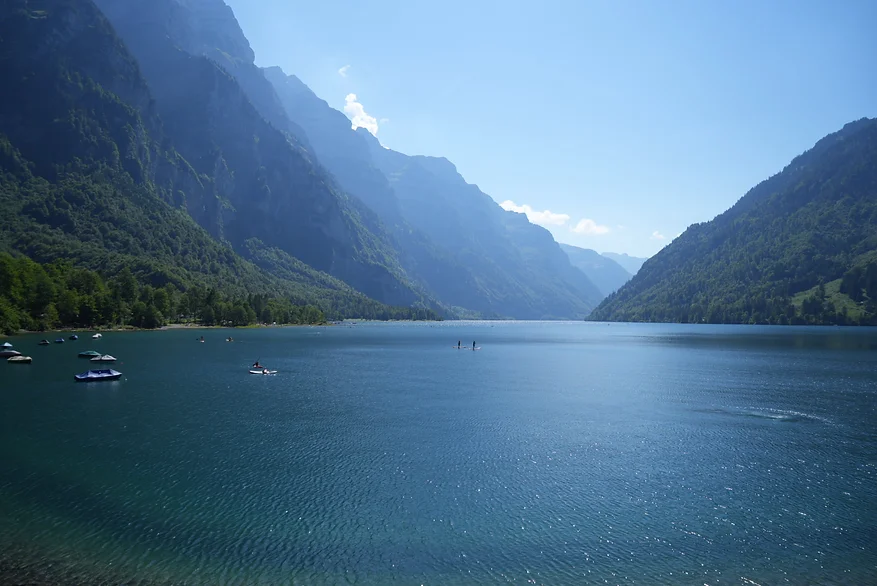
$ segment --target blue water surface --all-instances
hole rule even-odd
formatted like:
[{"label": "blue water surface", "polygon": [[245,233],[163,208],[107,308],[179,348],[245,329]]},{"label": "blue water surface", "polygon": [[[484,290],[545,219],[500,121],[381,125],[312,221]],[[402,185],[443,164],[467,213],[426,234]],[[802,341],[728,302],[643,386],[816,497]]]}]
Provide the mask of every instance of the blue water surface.
[{"label": "blue water surface", "polygon": [[[877,580],[877,331],[872,329],[523,322],[444,322],[292,328],[106,333],[102,339],[38,347],[39,336],[15,337],[16,348],[35,358],[30,366],[0,364],[0,584],[256,584],[874,584]],[[77,353],[90,348],[116,355],[119,382],[75,383],[72,375],[90,367]],[[275,376],[250,375],[247,368],[256,360],[278,372]]]}]

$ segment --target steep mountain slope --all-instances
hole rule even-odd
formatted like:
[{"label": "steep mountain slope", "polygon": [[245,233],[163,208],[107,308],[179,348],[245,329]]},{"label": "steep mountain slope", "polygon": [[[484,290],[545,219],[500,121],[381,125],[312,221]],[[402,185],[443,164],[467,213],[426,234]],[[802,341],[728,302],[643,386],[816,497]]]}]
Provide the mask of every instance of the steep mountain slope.
[{"label": "steep mountain slope", "polygon": [[[381,224],[366,206],[337,189],[333,179],[314,161],[311,153],[284,129],[291,127],[269,83],[252,62],[252,54],[229,10],[220,0],[157,0],[147,3],[134,0],[97,0],[138,61],[149,86],[169,140],[188,161],[199,176],[208,178],[221,205],[220,214],[206,215],[189,205],[191,214],[215,236],[229,240],[240,253],[249,251],[245,243],[254,238],[305,262],[312,267],[338,277],[366,295],[390,304],[405,305],[417,302],[422,296],[410,287]],[[237,78],[247,80],[248,93]],[[224,58],[224,68],[212,59]]]},{"label": "steep mountain slope", "polygon": [[5,3],[0,16],[0,116],[0,249],[26,254],[40,262],[66,259],[110,275],[128,266],[144,281],[156,286],[172,283],[183,289],[195,284],[218,287],[231,294],[260,293],[289,296],[298,301],[319,302],[334,314],[357,315],[343,310],[357,305],[380,311],[382,307],[344,284],[280,253],[274,255],[286,268],[283,279],[273,276],[240,258],[228,245],[216,241],[180,207],[197,202],[206,218],[220,207],[209,178],[196,175],[163,134],[160,117],[136,62],[91,0],[17,0]]},{"label": "steep mountain slope", "polygon": [[601,292],[605,297],[614,292],[631,279],[632,275],[620,265],[611,259],[592,250],[560,243],[561,248],[568,256],[572,265],[582,271]]},{"label": "steep mountain slope", "polygon": [[591,317],[598,320],[636,320],[729,323],[875,323],[875,295],[877,291],[877,120],[862,119],[819,141],[812,149],[797,157],[781,172],[750,190],[738,203],[712,221],[693,226],[646,263],[628,284],[604,301]]},{"label": "steep mountain slope", "polygon": [[475,285],[456,290],[461,305],[482,311],[528,319],[584,317],[603,296],[582,272],[574,268],[548,231],[529,222],[524,215],[506,211],[476,186],[468,184],[449,161],[433,157],[409,156],[384,148],[366,131],[359,129],[359,133],[367,140],[374,162],[388,178],[398,198],[402,214],[410,224],[453,253],[459,264],[470,269]]},{"label": "steep mountain slope", "polygon": [[639,271],[642,265],[649,259],[630,256],[625,253],[620,254],[611,252],[605,252],[601,255],[615,262],[631,275],[635,275]]},{"label": "steep mountain slope", "polygon": [[[578,271],[574,271],[547,231],[529,224],[526,219],[504,211],[487,196],[465,183],[450,163],[433,173],[428,169],[432,160],[425,158],[411,158],[387,151],[366,131],[353,132],[348,118],[319,98],[295,76],[288,76],[278,68],[269,68],[264,71],[274,85],[289,115],[307,134],[309,143],[321,161],[334,175],[346,191],[358,197],[377,212],[394,237],[407,273],[421,282],[440,300],[449,305],[474,310],[488,316],[507,316],[527,318],[584,316],[602,296]],[[396,164],[413,172],[406,177],[415,183],[397,182]],[[484,224],[477,227],[467,217],[472,212],[484,218]],[[415,170],[422,170],[422,183],[417,183]],[[466,235],[449,240],[453,233]],[[441,180],[445,173],[451,180]]]}]

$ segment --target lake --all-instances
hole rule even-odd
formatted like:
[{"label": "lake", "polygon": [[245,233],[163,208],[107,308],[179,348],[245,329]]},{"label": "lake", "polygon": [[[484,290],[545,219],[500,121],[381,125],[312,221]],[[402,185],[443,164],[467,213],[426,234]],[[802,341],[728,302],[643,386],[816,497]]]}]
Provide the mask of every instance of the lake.
[{"label": "lake", "polygon": [[[0,364],[0,584],[485,584],[877,584],[877,329],[524,322],[447,322],[289,328],[108,333],[103,337],[38,348],[39,335],[10,340],[35,361],[29,366]],[[74,383],[72,375],[90,367],[77,353],[87,348],[114,354],[124,375],[118,382]],[[250,375],[247,368],[256,360],[278,372],[275,376]]]}]

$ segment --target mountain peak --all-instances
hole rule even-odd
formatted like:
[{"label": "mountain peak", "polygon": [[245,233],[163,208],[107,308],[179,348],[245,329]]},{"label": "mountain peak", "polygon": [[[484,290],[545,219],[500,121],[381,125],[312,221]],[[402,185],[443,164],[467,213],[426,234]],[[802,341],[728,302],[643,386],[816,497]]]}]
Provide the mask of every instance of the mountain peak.
[{"label": "mountain peak", "polygon": [[233,9],[222,0],[175,0],[181,5],[189,9],[195,18],[193,23],[198,30],[201,41],[211,49],[215,49],[240,61],[251,64],[255,62],[255,54],[236,18]]}]

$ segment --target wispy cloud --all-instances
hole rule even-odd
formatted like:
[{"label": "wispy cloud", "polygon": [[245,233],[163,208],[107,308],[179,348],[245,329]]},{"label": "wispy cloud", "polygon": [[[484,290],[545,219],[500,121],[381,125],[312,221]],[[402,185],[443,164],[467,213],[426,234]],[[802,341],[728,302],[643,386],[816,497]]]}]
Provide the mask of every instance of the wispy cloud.
[{"label": "wispy cloud", "polygon": [[651,238],[653,240],[665,240],[665,236],[658,231],[657,230],[652,233]]},{"label": "wispy cloud", "polygon": [[342,77],[347,77],[347,74],[351,66],[348,64],[349,65],[345,65],[339,69],[338,70],[338,74]]},{"label": "wispy cloud", "polygon": [[574,225],[570,224],[571,216],[567,214],[554,212],[548,209],[542,210],[536,210],[529,205],[525,204],[518,204],[511,200],[506,200],[499,205],[503,208],[508,211],[525,214],[530,222],[545,227],[561,227],[566,226],[574,233],[586,235],[602,235],[611,232],[608,226],[601,225],[590,219],[586,218],[579,221]]},{"label": "wispy cloud", "polygon": [[373,136],[377,136],[379,128],[377,119],[366,112],[362,104],[358,102],[356,94],[351,93],[346,96],[345,101],[344,112],[351,120],[353,129],[362,127],[369,131]]},{"label": "wispy cloud", "polygon": [[610,232],[610,228],[607,226],[597,224],[594,220],[585,218],[579,221],[575,226],[570,229],[577,234],[596,235],[602,235]]},{"label": "wispy cloud", "polygon": [[499,205],[506,210],[525,214],[530,222],[543,226],[564,226],[570,219],[570,215],[555,213],[549,210],[537,211],[527,204],[519,205],[510,200],[506,200]]}]

